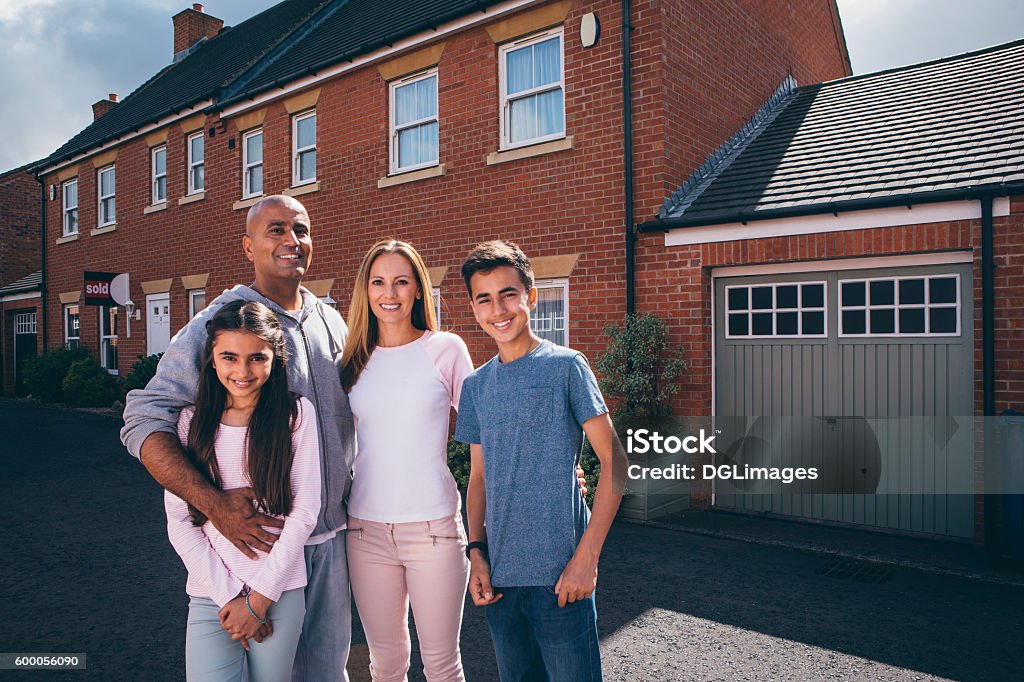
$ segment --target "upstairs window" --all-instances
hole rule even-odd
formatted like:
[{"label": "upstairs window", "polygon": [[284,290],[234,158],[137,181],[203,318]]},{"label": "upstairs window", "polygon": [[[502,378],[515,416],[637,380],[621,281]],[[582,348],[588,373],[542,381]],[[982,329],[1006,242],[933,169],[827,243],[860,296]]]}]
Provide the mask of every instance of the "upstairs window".
[{"label": "upstairs window", "polygon": [[243,198],[249,198],[263,195],[263,135],[262,128],[243,134]]},{"label": "upstairs window", "polygon": [[116,178],[114,165],[98,170],[97,176],[98,198],[98,228],[115,224],[116,220]]},{"label": "upstairs window", "polygon": [[189,136],[187,141],[188,153],[188,194],[195,194],[204,191],[205,185],[205,168],[204,133],[200,131]]},{"label": "upstairs window", "polygon": [[517,147],[565,137],[563,46],[562,29],[556,29],[502,46],[499,53],[499,68],[501,103],[501,148]]},{"label": "upstairs window", "polygon": [[70,236],[78,234],[78,183],[77,178],[66,182],[62,186],[63,210],[63,236]]},{"label": "upstairs window", "polygon": [[439,159],[438,144],[438,115],[437,70],[430,71],[393,82],[390,86],[391,156],[391,174],[436,165]]},{"label": "upstairs window", "polygon": [[152,204],[158,204],[165,203],[167,199],[166,186],[166,146],[161,146],[153,149],[151,154],[152,158]]},{"label": "upstairs window", "polygon": [[292,132],[293,146],[293,186],[297,186],[316,182],[316,112],[314,110],[293,116],[293,128]]}]

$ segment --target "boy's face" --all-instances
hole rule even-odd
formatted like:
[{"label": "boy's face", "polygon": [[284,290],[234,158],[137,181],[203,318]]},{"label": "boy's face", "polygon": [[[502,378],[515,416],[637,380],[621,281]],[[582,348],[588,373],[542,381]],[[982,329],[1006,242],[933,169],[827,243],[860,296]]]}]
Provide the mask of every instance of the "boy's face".
[{"label": "boy's face", "polygon": [[501,266],[488,272],[478,272],[470,278],[471,304],[475,318],[486,333],[495,340],[498,345],[512,344],[530,334],[530,312],[535,309],[537,301],[537,288],[527,291],[516,269],[510,266]]}]

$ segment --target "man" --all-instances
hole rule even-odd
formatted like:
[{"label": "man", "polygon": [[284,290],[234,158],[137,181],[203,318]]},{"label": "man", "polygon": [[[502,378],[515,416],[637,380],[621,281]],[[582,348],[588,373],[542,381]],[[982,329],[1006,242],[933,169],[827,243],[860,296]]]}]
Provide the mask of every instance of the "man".
[{"label": "man", "polygon": [[176,335],[146,389],[129,392],[121,437],[129,452],[139,459],[158,483],[205,514],[219,531],[247,556],[269,551],[276,537],[262,527],[282,527],[283,523],[254,509],[251,489],[218,490],[189,461],[178,440],[176,425],[180,410],[192,401],[199,374],[206,322],[221,305],[237,299],[261,301],[279,316],[288,342],[288,388],[310,400],[317,409],[322,483],[320,516],[305,551],[308,584],[306,588],[306,615],[293,670],[293,680],[347,680],[346,666],[351,636],[351,618],[344,532],[346,513],[343,500],[351,484],[351,467],[354,456],[354,430],[347,397],[341,387],[338,368],[347,331],[339,312],[326,306],[300,284],[311,263],[312,248],[309,217],[303,205],[290,196],[265,196],[249,210],[242,244],[245,255],[253,264],[256,278],[251,286],[238,285],[220,295]]},{"label": "man", "polygon": [[[491,241],[477,246],[461,268],[476,321],[495,342],[499,354],[466,378],[462,390],[455,438],[470,445],[471,469],[467,498],[471,596],[476,606],[485,606],[501,682],[549,680],[556,682],[599,682],[602,678],[594,596],[601,550],[622,496],[626,460],[594,376],[583,354],[539,339],[530,329],[530,315],[538,303],[532,267],[524,254],[513,242]],[[573,478],[585,432],[601,464],[592,517]]]}]

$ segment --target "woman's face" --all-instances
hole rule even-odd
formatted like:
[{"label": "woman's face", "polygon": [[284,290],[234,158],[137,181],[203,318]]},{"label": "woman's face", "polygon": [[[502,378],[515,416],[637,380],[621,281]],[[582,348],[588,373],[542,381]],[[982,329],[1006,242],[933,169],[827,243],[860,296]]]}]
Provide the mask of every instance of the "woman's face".
[{"label": "woman's face", "polygon": [[370,306],[379,323],[383,325],[411,325],[411,317],[415,301],[422,296],[412,265],[403,255],[392,253],[379,255],[371,265],[367,293]]}]

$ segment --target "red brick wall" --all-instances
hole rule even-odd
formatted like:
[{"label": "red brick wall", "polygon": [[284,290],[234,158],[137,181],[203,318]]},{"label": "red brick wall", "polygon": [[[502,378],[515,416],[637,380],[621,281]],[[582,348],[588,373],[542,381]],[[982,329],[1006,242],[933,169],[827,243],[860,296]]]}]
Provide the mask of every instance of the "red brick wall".
[{"label": "red brick wall", "polygon": [[9,284],[40,269],[40,186],[33,176],[22,170],[0,177],[0,286]]}]

